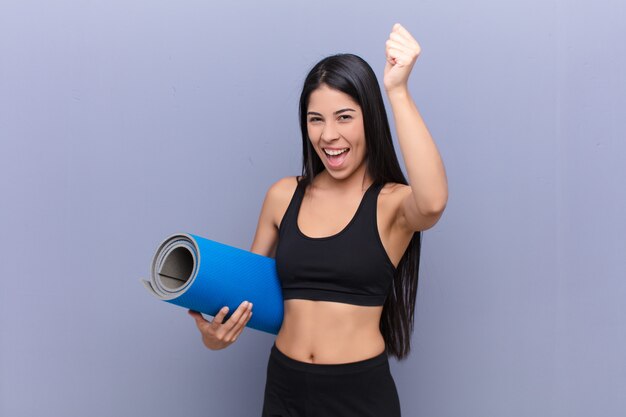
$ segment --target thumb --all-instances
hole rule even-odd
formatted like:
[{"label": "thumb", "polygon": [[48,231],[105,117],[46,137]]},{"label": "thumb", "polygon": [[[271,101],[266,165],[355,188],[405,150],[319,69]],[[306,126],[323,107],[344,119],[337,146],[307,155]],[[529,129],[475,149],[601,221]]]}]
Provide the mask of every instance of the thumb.
[{"label": "thumb", "polygon": [[200,312],[193,310],[189,309],[191,310],[188,310],[188,314],[194,318],[198,326],[202,325],[203,323],[207,323],[208,321],[204,318]]},{"label": "thumb", "polygon": [[393,63],[390,62],[390,58],[388,58],[387,57],[385,66],[384,71],[384,73],[386,73],[394,66]]}]

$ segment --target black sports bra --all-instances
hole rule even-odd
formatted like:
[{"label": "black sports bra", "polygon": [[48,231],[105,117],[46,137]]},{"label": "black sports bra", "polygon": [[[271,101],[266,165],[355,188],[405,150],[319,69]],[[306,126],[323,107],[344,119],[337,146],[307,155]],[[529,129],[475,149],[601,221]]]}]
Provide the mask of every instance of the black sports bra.
[{"label": "black sports bra", "polygon": [[299,181],[286,212],[279,226],[279,238],[275,256],[277,272],[280,280],[284,299],[302,299],[332,301],[358,305],[373,306],[383,305],[389,292],[396,269],[389,258],[382,244],[378,231],[376,215],[377,197],[383,185],[373,183],[366,191],[354,216],[345,228],[335,235],[316,238],[307,236],[302,233],[297,224],[298,213],[304,196],[304,184]]}]

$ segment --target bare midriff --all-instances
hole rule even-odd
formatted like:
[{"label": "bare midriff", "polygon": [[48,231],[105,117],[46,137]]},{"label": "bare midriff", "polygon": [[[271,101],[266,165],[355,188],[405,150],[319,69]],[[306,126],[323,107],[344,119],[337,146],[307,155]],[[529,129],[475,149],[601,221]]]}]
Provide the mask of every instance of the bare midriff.
[{"label": "bare midriff", "polygon": [[283,323],[275,341],[276,347],[283,353],[293,359],[304,362],[320,364],[333,364],[355,362],[371,358],[383,352],[385,348],[385,343],[379,327],[383,306],[362,306],[335,302],[298,299],[289,299],[284,301],[284,312]]}]

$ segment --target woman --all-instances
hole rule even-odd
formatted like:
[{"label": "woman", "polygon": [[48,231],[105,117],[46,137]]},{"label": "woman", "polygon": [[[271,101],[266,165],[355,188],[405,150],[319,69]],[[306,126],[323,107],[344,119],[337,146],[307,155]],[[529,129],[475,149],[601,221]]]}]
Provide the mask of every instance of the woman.
[{"label": "woman", "polygon": [[[420,46],[404,27],[396,23],[387,41],[384,86],[394,115],[398,138],[409,177],[408,184],[401,170],[394,150],[389,126],[376,76],[369,65],[353,54],[340,54],[327,57],[313,67],[306,78],[300,100],[300,120],[303,143],[303,177],[286,177],[273,184],[266,193],[251,251],[266,256],[275,257],[284,297],[284,320],[270,352],[262,416],[400,416],[399,398],[388,365],[388,354],[403,360],[409,353],[417,286],[421,231],[431,227],[439,220],[447,201],[447,181],[441,157],[408,91],[408,77],[420,52]],[[207,348],[215,350],[224,348],[235,342],[252,315],[252,306],[244,301],[225,323],[226,306],[209,322],[198,313],[192,312]]]}]

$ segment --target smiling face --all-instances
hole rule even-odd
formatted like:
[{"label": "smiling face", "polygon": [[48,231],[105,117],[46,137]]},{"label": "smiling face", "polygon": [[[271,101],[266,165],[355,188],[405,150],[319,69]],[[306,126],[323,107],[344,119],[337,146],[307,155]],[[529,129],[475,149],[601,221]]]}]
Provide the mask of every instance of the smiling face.
[{"label": "smiling face", "polygon": [[361,107],[348,95],[325,84],[322,84],[310,94],[307,111],[307,130],[310,142],[325,166],[328,173],[337,179],[349,177],[358,169],[362,167],[366,153],[366,142]]}]

